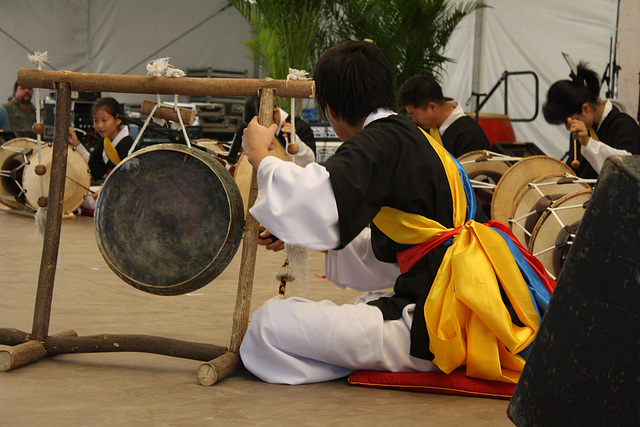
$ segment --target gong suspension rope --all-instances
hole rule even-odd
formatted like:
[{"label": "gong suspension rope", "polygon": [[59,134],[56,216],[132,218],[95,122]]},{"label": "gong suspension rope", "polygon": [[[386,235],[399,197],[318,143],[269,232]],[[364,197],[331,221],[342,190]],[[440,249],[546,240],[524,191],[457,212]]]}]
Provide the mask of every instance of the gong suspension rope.
[{"label": "gong suspension rope", "polygon": [[[285,147],[288,153],[291,154],[293,160],[295,154],[298,152],[299,148],[295,142],[295,138],[296,132],[295,133],[296,109],[296,99],[291,97],[291,108],[290,106],[291,114],[291,136],[290,134],[291,141],[289,141],[289,138],[285,138],[287,147]],[[286,80],[288,85],[288,81],[300,81],[309,80],[308,75],[309,73],[303,70],[299,70],[291,68],[289,68],[289,73]],[[294,144],[296,145],[291,145],[291,149],[289,144]]]},{"label": "gong suspension rope", "polygon": [[[162,103],[160,94],[156,94],[157,101],[148,115],[140,131],[130,149],[127,155],[131,155],[137,146],[144,132],[151,120],[162,126],[167,122],[163,119],[153,117],[155,112],[159,107],[164,106],[172,108],[177,114],[179,123],[172,123],[171,127],[175,130],[182,130],[187,147],[191,148],[191,143],[178,107],[178,95],[174,93],[174,100],[173,104],[168,104]],[[169,64],[169,57],[157,59],[148,63],[146,67],[147,71],[147,76],[160,77],[185,77],[185,72]]]}]

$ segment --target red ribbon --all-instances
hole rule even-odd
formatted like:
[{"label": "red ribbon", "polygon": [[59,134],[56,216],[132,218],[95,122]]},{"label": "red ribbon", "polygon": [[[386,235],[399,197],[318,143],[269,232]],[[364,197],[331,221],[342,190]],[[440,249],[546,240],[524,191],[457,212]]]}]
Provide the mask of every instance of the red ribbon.
[{"label": "red ribbon", "polygon": [[[397,253],[396,256],[401,273],[405,273],[411,268],[430,251],[439,246],[458,233],[461,227],[458,227],[428,241],[414,246],[404,251]],[[489,220],[485,225],[498,230],[506,234],[516,245],[542,282],[545,288],[552,294],[556,285],[556,281],[550,278],[541,262],[523,247],[508,227],[505,226],[502,222],[494,220]]]}]

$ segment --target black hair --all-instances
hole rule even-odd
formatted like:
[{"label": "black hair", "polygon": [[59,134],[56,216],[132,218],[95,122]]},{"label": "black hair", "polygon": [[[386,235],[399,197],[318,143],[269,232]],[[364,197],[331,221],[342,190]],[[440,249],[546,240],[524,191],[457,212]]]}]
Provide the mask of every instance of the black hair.
[{"label": "black hair", "polygon": [[17,89],[19,85],[17,80],[16,80],[13,86],[12,98],[13,97],[15,97],[15,94]]},{"label": "black hair", "polygon": [[585,62],[580,62],[577,67],[577,75],[571,74],[571,80],[561,80],[554,83],[549,89],[547,93],[547,97],[542,109],[545,120],[550,124],[565,124],[568,118],[575,114],[581,114],[583,103],[588,103],[594,105],[599,102],[600,84],[599,77],[593,70],[589,69]]},{"label": "black hair", "polygon": [[93,116],[100,109],[104,109],[111,115],[115,118],[119,115],[123,115],[123,111],[122,107],[119,102],[114,99],[109,97],[104,97],[98,99],[93,106],[92,111]]},{"label": "black hair", "polygon": [[441,105],[447,101],[443,95],[441,87],[433,77],[428,75],[418,75],[410,78],[400,87],[398,94],[398,104],[402,106],[413,105],[414,107],[424,109],[431,102]]},{"label": "black hair", "polygon": [[315,64],[313,75],[316,85],[316,101],[323,111],[328,107],[349,125],[354,126],[371,113],[381,108],[385,108],[395,111],[395,103],[391,71],[390,66],[384,55],[372,42],[349,41],[334,46],[327,50]]}]

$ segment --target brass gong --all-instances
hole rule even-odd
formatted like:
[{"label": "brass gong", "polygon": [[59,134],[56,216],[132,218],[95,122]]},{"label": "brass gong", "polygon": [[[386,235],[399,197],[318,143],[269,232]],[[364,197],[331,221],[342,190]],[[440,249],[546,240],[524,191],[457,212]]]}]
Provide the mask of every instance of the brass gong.
[{"label": "brass gong", "polygon": [[158,144],[136,151],[117,165],[106,180],[97,201],[94,220],[98,245],[105,260],[112,270],[127,283],[145,292],[161,295],[178,295],[194,291],[208,284],[226,268],[239,247],[244,225],[244,211],[239,190],[230,174],[214,156],[200,150],[177,144]]}]

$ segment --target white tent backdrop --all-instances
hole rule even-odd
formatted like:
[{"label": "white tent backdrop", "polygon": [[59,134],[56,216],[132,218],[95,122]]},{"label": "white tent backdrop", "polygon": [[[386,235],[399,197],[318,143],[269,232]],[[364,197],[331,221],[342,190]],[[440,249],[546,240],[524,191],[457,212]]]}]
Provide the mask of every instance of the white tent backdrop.
[{"label": "white tent backdrop", "polygon": [[[570,70],[561,53],[568,53],[574,61],[585,60],[601,77],[609,61],[610,40],[615,37],[617,0],[590,0],[568,1],[546,0],[487,0],[488,8],[482,10],[483,17],[481,51],[479,59],[478,93],[488,93],[499,80],[503,72],[533,71],[539,78],[539,108],[541,108],[550,84],[561,79],[568,79]],[[475,97],[467,105],[463,104],[471,97],[473,73],[475,21],[476,15],[467,17],[457,29],[447,49],[446,55],[455,59],[455,63],[447,65],[442,84],[445,95],[460,100],[466,111],[474,111]],[[546,124],[540,110],[538,116],[534,122],[513,122],[516,138],[520,142],[533,142],[548,155],[561,158],[568,146],[568,135],[563,126],[553,126]],[[508,113],[511,118],[529,118],[533,116],[535,103],[533,78],[529,76],[511,76],[508,82]],[[634,46],[630,54],[623,58],[618,55],[618,63],[623,67],[621,72],[635,77],[635,85],[631,79],[625,88],[620,87],[620,99],[624,91],[628,112],[635,118],[637,114],[639,57],[637,31],[635,37],[619,33],[619,43]],[[504,113],[504,82],[480,111],[494,113]],[[639,0],[622,0],[620,17],[640,14],[640,4]],[[600,95],[604,98],[607,88],[605,84]]]},{"label": "white tent backdrop", "polygon": [[[9,96],[19,68],[33,68],[26,55],[35,51],[47,51],[52,69],[92,73],[146,75],[146,65],[150,60],[169,56],[171,65],[185,71],[189,68],[207,68],[253,72],[253,65],[241,41],[251,39],[250,28],[242,16],[225,0],[198,0],[176,1],[152,0],[62,0],[53,1],[37,0],[0,0],[0,100]],[[115,96],[120,102],[135,102],[140,96],[119,95]]]},{"label": "white tent backdrop", "polygon": [[[26,56],[34,51],[49,51],[49,64],[55,69],[82,72],[145,75],[147,61],[170,56],[172,65],[180,69],[201,68],[247,71],[254,78],[254,70],[248,51],[241,42],[252,37],[249,26],[235,9],[224,0],[188,0],[182,1],[148,0],[0,0],[0,101],[9,96],[19,68],[32,68]],[[536,73],[540,81],[539,106],[543,103],[548,87],[556,80],[568,78],[569,69],[560,53],[566,52],[576,61],[585,60],[601,75],[609,61],[610,41],[615,36],[617,0],[486,0],[490,8],[483,9],[480,54],[475,58],[474,49],[476,14],[465,18],[454,34],[446,52],[456,63],[448,64],[442,81],[445,95],[460,100],[467,111],[474,110],[475,98],[464,104],[471,97],[474,63],[477,69],[478,93],[488,93],[504,72],[531,71]],[[637,23],[640,18],[640,0],[622,0],[621,19],[629,22],[627,30],[619,33],[620,52],[627,52],[625,57],[618,55],[618,63],[622,66],[620,96],[633,117],[637,116],[639,56]],[[546,125],[540,112],[535,122],[514,124],[517,141],[533,142],[548,155],[562,157],[569,137],[563,127]],[[533,79],[528,76],[509,77],[509,115],[513,118],[526,118],[534,115]],[[504,84],[502,84],[483,108],[484,113],[504,113]],[[117,94],[116,98],[122,102],[140,102],[140,96]]]}]

